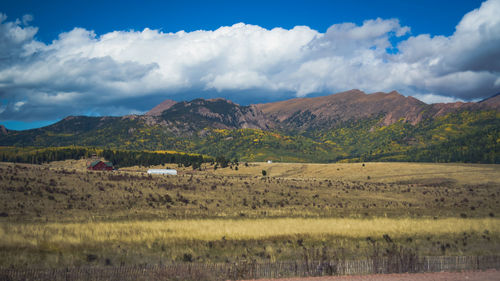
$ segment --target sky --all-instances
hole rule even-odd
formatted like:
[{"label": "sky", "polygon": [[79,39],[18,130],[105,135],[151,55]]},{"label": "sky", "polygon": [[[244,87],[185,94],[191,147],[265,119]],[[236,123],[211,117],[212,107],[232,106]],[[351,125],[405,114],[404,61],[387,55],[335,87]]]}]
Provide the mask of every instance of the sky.
[{"label": "sky", "polygon": [[368,93],[396,90],[406,96],[413,96],[427,103],[482,100],[500,91],[500,0],[476,1],[425,0],[415,1],[398,0],[346,1],[216,1],[54,1],[0,0],[0,123],[9,129],[20,130],[48,125],[69,115],[112,116],[144,113],[165,99],[183,100],[223,97],[241,104],[268,102],[298,97],[320,96],[358,88]]}]

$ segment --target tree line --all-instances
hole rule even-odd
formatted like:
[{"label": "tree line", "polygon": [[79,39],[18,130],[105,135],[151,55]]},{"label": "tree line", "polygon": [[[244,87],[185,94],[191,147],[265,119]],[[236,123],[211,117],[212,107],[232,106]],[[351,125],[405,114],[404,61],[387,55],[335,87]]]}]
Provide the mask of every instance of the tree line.
[{"label": "tree line", "polygon": [[102,151],[101,156],[111,162],[117,167],[136,166],[144,166],[159,165],[169,163],[174,163],[180,166],[189,167],[196,169],[200,168],[202,163],[207,162],[213,159],[206,159],[200,155],[193,155],[177,153],[165,153],[151,152],[137,151],[115,150],[111,150],[107,149]]},{"label": "tree line", "polygon": [[201,155],[193,155],[178,153],[166,153],[143,151],[139,151],[102,149],[78,147],[60,148],[44,148],[40,149],[34,148],[4,148],[0,149],[0,161],[5,162],[25,163],[36,164],[48,163],[54,161],[59,161],[71,159],[76,160],[83,158],[88,158],[94,155],[104,158],[108,161],[112,162],[115,167],[136,166],[134,165],[145,166],[158,165],[170,163],[177,164],[180,166],[191,167],[194,169],[200,168],[202,163],[213,161],[213,158],[205,158]]}]

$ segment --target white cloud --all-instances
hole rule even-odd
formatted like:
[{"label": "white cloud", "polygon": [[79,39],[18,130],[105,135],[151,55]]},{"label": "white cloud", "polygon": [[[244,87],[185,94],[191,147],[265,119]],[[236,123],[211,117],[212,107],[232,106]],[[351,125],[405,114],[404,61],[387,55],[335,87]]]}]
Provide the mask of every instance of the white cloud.
[{"label": "white cloud", "polygon": [[33,54],[35,48],[41,44],[33,39],[39,28],[29,26],[25,27],[20,26],[20,21],[11,22],[7,22],[7,16],[1,13],[0,14],[0,67],[11,64],[19,59]]},{"label": "white cloud", "polygon": [[250,89],[258,87],[269,90],[273,90],[273,84],[268,81],[267,77],[258,73],[254,71],[242,71],[238,72],[234,71],[214,76],[210,74],[202,78],[202,81],[209,81],[206,85],[206,89],[215,89],[219,92],[225,90],[243,90]]},{"label": "white cloud", "polygon": [[462,100],[453,97],[449,97],[432,94],[417,94],[419,95],[415,95],[414,97],[424,102],[429,104],[436,103],[451,103],[459,101],[461,101]]},{"label": "white cloud", "polygon": [[479,8],[465,15],[457,25],[455,33],[449,37],[418,34],[403,40],[397,46],[399,53],[393,54],[386,49],[393,49],[390,38],[408,35],[410,27],[401,26],[397,19],[365,20],[361,26],[351,23],[334,24],[323,34],[303,25],[289,30],[281,28],[265,29],[258,26],[240,23],[208,31],[165,33],[158,30],[145,29],[141,31],[116,31],[100,35],[80,27],[61,34],[51,44],[45,44],[34,39],[38,29],[27,25],[33,18],[27,15],[21,20],[8,22],[5,15],[0,15],[0,98],[9,102],[0,113],[0,119],[55,118],[70,114],[93,112],[108,114],[143,111],[145,102],[137,102],[159,95],[165,96],[199,90],[201,98],[208,91],[226,92],[240,98],[242,93],[280,96],[284,93],[293,93],[297,96],[306,96],[312,93],[331,93],[356,88],[369,92],[398,90],[405,94],[418,96],[427,101],[446,101],[479,99],[500,91],[500,16],[500,0],[488,0]]},{"label": "white cloud", "polygon": [[400,43],[398,47],[402,53],[395,56],[398,62],[414,66],[420,72],[413,77],[409,84],[424,92],[436,92],[443,96],[449,96],[467,100],[487,97],[500,91],[500,87],[496,82],[500,76],[500,16],[500,0],[490,0],[483,3],[481,7],[466,14],[457,26],[454,34],[450,37],[438,36],[432,37],[426,34],[410,38]]},{"label": "white cloud", "polygon": [[14,105],[14,111],[19,111],[20,109],[26,102],[22,101],[18,101],[20,102],[15,102]]}]

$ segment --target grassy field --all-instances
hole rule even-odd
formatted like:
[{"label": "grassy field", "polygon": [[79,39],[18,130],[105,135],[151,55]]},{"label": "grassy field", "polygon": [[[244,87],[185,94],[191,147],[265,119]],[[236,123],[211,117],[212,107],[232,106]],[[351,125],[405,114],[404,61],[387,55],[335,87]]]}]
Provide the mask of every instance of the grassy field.
[{"label": "grassy field", "polygon": [[456,218],[435,220],[425,219],[390,219],[386,218],[364,219],[333,219],[325,218],[315,219],[285,218],[284,219],[194,220],[142,221],[67,223],[19,223],[3,224],[0,236],[0,246],[3,253],[0,263],[20,266],[30,264],[54,266],[82,265],[86,262],[97,264],[157,264],[161,262],[179,261],[214,262],[231,262],[242,260],[274,261],[279,260],[299,260],[310,254],[312,259],[325,257],[342,259],[372,256],[375,246],[389,252],[402,246],[423,255],[495,255],[500,248],[500,224],[498,219],[460,219]]},{"label": "grassy field", "polygon": [[412,183],[423,184],[438,181],[449,181],[460,185],[469,184],[473,185],[484,184],[495,184],[500,185],[500,165],[476,164],[446,163],[398,163],[376,162],[374,163],[355,163],[325,164],[279,163],[252,163],[244,169],[235,171],[234,169],[224,169],[216,171],[216,174],[225,175],[238,175],[253,176],[258,175],[262,170],[266,170],[269,176],[276,177],[304,179],[320,179],[368,182],[395,183]]},{"label": "grassy field", "polygon": [[214,170],[213,166],[204,166],[201,171],[178,167],[180,176],[148,176],[145,167],[133,167],[111,172],[93,172],[85,170],[85,161],[65,161],[42,165],[0,163],[0,266],[27,267],[31,266],[52,267],[95,264],[104,265],[154,264],[165,262],[232,262],[240,260],[266,261],[329,258],[360,258],[408,249],[420,255],[490,255],[500,253],[500,191],[500,165],[385,163],[326,164],[242,163],[237,167]]}]

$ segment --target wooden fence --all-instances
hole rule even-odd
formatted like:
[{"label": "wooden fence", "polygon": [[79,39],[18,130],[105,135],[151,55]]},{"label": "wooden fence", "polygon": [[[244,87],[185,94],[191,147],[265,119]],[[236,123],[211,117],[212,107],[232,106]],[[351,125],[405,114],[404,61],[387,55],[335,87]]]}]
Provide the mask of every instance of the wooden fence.
[{"label": "wooden fence", "polygon": [[335,275],[358,275],[378,273],[405,273],[475,270],[500,269],[500,256],[447,256],[445,257],[422,257],[411,260],[392,258],[376,258],[364,260],[324,261],[296,261],[261,263],[248,262],[213,264],[189,263],[179,263],[162,265],[128,266],[114,267],[110,266],[66,268],[62,269],[16,269],[0,268],[0,281],[14,281],[49,280],[53,281],[80,280],[108,280],[112,281],[145,280],[226,280],[247,279],[314,276]]}]

